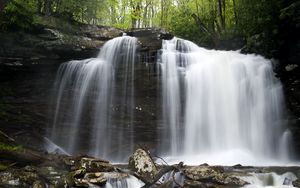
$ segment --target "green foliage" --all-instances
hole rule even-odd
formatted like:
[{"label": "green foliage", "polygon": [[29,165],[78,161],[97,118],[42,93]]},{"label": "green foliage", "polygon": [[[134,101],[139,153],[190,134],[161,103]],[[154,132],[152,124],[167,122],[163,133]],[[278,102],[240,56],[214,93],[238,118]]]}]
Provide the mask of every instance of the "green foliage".
[{"label": "green foliage", "polygon": [[31,0],[13,0],[8,3],[4,9],[0,14],[1,18],[0,21],[0,25],[1,29],[6,30],[25,30],[29,29],[32,25],[35,8],[35,1]]},{"label": "green foliage", "polygon": [[[192,40],[192,41],[203,44],[213,43],[216,48],[218,41],[230,39],[237,36],[249,39],[249,44],[253,43],[255,36],[264,43],[266,48],[274,48],[278,44],[270,39],[277,37],[279,29],[277,24],[286,17],[290,18],[294,15],[299,3],[297,0],[243,0],[6,0],[7,4],[1,14],[0,25],[1,29],[19,29],[28,30],[33,24],[38,23],[42,20],[40,15],[61,18],[73,22],[113,26],[125,29],[149,27],[161,27],[173,32],[174,35]],[[45,18],[43,22],[47,22]]]}]

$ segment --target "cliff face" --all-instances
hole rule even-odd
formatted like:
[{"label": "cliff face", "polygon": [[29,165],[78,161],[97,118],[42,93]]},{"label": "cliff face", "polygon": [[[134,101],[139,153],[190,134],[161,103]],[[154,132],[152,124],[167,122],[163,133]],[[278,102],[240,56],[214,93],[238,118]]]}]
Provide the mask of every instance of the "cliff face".
[{"label": "cliff face", "polygon": [[[32,33],[24,32],[0,32],[0,39],[1,43],[0,52],[0,130],[4,131],[21,143],[26,146],[37,149],[42,149],[44,144],[43,137],[51,126],[53,105],[53,100],[54,84],[57,70],[61,64],[70,60],[96,57],[103,44],[108,40],[122,35],[123,31],[115,28],[98,26],[84,25],[78,25],[78,24],[59,27],[61,21],[54,18],[46,24],[36,25]],[[136,66],[135,75],[135,84],[138,85],[135,98],[137,106],[142,109],[134,111],[136,118],[136,129],[146,133],[137,136],[137,139],[143,140],[150,143],[156,135],[154,127],[158,124],[156,116],[160,116],[160,107],[157,111],[157,106],[160,93],[157,90],[157,68],[156,64],[157,56],[157,50],[161,48],[161,39],[171,39],[171,35],[158,29],[131,30],[128,35],[139,37],[139,61],[143,63]]]}]

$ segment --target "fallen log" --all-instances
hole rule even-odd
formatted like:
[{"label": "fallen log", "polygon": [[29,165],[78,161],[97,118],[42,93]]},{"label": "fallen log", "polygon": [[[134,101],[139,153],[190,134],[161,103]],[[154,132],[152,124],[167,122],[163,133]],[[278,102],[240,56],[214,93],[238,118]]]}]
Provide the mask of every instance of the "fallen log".
[{"label": "fallen log", "polygon": [[[181,163],[169,166],[166,166],[164,167],[156,174],[151,182],[147,181],[146,182],[141,179],[141,177],[137,177],[136,175],[136,177],[142,180],[145,184],[142,188],[148,188],[155,184],[156,183],[167,173],[172,172],[172,171],[177,172],[181,171],[181,170],[183,167],[183,162],[179,162]],[[179,184],[175,181],[174,174],[171,176],[173,177],[173,181],[179,186]]]}]

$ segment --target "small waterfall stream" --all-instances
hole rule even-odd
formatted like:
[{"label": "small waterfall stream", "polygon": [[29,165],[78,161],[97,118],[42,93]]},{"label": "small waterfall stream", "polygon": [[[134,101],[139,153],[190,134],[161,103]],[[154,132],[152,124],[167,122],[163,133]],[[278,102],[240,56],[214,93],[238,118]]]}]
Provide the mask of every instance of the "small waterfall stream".
[{"label": "small waterfall stream", "polygon": [[244,177],[240,177],[249,183],[250,184],[243,187],[245,188],[290,188],[294,187],[292,184],[292,182],[296,180],[298,178],[292,173],[289,172],[279,175],[275,173],[251,173]]},{"label": "small waterfall stream", "polygon": [[283,100],[282,87],[279,81],[275,78],[270,61],[260,56],[242,54],[236,51],[224,51],[208,50],[199,47],[191,42],[178,38],[168,41],[163,41],[163,46],[160,61],[162,72],[163,98],[163,107],[165,127],[165,133],[162,139],[164,144],[163,151],[169,148],[167,155],[171,156],[170,160],[175,157],[188,163],[197,164],[201,163],[234,165],[238,163],[251,165],[266,164],[272,161],[288,161],[288,142],[290,134],[283,134],[282,118]]},{"label": "small waterfall stream", "polygon": [[[75,154],[81,151],[96,156],[118,161],[125,157],[125,158],[133,151],[133,125],[134,89],[133,85],[137,43],[137,39],[133,37],[123,36],[111,40],[106,43],[101,50],[97,58],[73,61],[61,65],[57,74],[56,85],[55,108],[52,132],[50,137],[52,141],[61,146],[70,154]],[[117,115],[121,122],[113,122],[112,120]],[[118,86],[115,85],[116,80],[121,80]],[[120,71],[123,73],[121,76]]]}]

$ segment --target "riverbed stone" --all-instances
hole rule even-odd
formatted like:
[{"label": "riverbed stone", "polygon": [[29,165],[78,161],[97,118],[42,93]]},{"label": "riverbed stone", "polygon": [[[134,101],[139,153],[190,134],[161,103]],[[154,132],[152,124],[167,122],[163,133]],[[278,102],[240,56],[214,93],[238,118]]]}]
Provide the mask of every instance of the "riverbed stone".
[{"label": "riverbed stone", "polygon": [[295,187],[300,188],[300,179],[298,179],[294,181],[293,180],[292,185]]},{"label": "riverbed stone", "polygon": [[86,171],[87,172],[110,172],[114,171],[114,168],[112,164],[111,164],[107,161],[99,159],[91,158],[87,158],[85,157],[80,160],[80,168],[84,168]]},{"label": "riverbed stone", "polygon": [[33,172],[28,172],[23,169],[11,169],[13,170],[9,170],[0,173],[0,187],[30,187],[36,181],[40,179],[40,178],[37,173]]},{"label": "riverbed stone", "polygon": [[[197,186],[201,187],[205,186],[207,187],[211,187],[221,185],[231,186],[240,187],[245,185],[249,183],[239,178],[225,173],[223,168],[218,166],[212,166],[214,167],[206,166],[192,166],[194,167],[189,167],[184,170],[184,173],[187,179],[192,181],[188,181],[189,186],[192,187],[197,187]],[[200,184],[203,183],[205,184]]]},{"label": "riverbed stone", "polygon": [[44,183],[42,181],[38,180],[34,182],[33,181],[32,188],[45,188],[46,187]]},{"label": "riverbed stone", "polygon": [[83,178],[86,173],[86,169],[85,168],[81,168],[77,170],[73,173],[73,177],[78,179],[79,178]]},{"label": "riverbed stone", "polygon": [[216,176],[217,176],[221,173],[220,172],[210,167],[204,166],[193,166],[195,167],[190,167],[184,170],[184,175],[185,173],[186,177],[192,180],[201,181],[205,181],[210,180]]},{"label": "riverbed stone", "polygon": [[128,164],[129,169],[130,169],[135,172],[142,177],[150,181],[154,178],[155,174],[157,174],[158,171],[157,168],[149,154],[144,150],[142,149],[137,149],[131,157],[130,155],[129,162],[129,166]]},{"label": "riverbed stone", "polygon": [[217,186],[211,183],[205,183],[198,181],[190,180],[186,179],[184,182],[184,187],[187,188],[217,188]]}]

